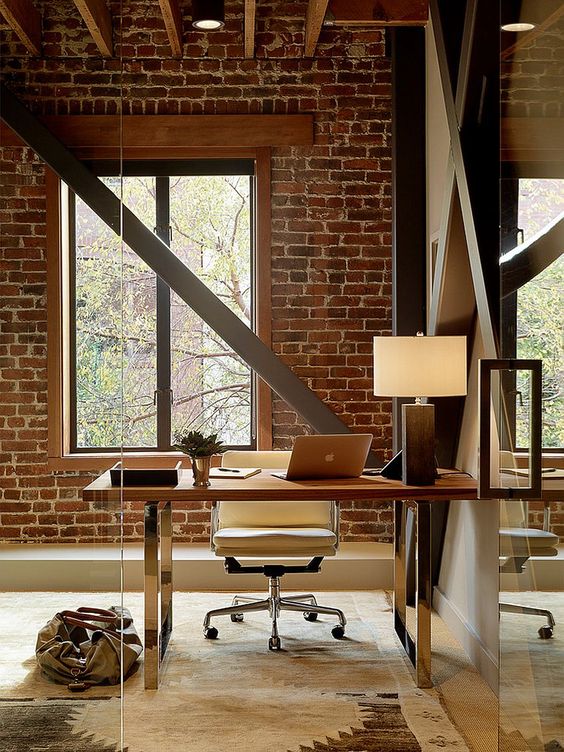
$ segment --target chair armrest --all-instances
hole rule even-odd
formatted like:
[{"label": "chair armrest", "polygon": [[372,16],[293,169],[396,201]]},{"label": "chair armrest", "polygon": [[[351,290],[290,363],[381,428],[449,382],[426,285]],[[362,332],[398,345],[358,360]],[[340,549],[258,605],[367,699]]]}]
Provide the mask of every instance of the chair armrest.
[{"label": "chair armrest", "polygon": [[330,518],[331,530],[335,534],[336,538],[335,548],[339,548],[340,538],[340,514],[339,501],[332,501],[331,504]]},{"label": "chair armrest", "polygon": [[543,503],[543,531],[550,531],[550,518],[551,516],[550,501],[544,498]]},{"label": "chair armrest", "polygon": [[210,549],[215,552],[214,536],[218,529],[219,525],[219,504],[217,501],[213,501],[211,510],[210,533]]}]

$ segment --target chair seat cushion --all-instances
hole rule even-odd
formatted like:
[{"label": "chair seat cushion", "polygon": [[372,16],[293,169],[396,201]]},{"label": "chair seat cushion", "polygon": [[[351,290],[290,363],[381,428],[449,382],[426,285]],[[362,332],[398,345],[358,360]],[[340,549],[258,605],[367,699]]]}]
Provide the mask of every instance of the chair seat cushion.
[{"label": "chair seat cushion", "polygon": [[558,553],[557,548],[559,541],[558,536],[548,531],[530,528],[502,528],[500,531],[500,553],[506,556],[525,555],[536,556],[534,555],[554,556]]},{"label": "chair seat cushion", "polygon": [[335,554],[336,536],[331,530],[324,528],[263,528],[221,528],[214,534],[213,541],[218,555],[240,555],[261,556],[265,554],[269,556],[286,555],[295,555],[314,556]]}]

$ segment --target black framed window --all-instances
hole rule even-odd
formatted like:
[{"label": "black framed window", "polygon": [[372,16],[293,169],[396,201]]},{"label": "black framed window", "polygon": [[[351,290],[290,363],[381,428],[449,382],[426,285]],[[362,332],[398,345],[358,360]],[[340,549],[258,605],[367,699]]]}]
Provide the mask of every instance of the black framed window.
[{"label": "black framed window", "polygon": [[[138,450],[169,450],[175,431],[192,429],[216,432],[228,446],[255,448],[255,377],[248,367],[136,254],[121,242],[77,196],[69,196],[69,231],[70,425],[71,451]],[[255,203],[254,160],[244,159],[124,163],[118,176],[115,164],[99,162],[92,165],[102,181],[195,272],[224,303],[251,327],[255,327]]]}]

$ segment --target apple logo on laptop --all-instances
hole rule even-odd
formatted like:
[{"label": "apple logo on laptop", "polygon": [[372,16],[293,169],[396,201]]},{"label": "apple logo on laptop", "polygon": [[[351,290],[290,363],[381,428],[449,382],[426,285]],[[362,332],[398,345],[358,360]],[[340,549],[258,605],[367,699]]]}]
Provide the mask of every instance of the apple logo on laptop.
[{"label": "apple logo on laptop", "polygon": [[326,457],[324,458],[326,462],[333,462],[335,458],[335,457],[334,453],[330,453],[324,456]]}]

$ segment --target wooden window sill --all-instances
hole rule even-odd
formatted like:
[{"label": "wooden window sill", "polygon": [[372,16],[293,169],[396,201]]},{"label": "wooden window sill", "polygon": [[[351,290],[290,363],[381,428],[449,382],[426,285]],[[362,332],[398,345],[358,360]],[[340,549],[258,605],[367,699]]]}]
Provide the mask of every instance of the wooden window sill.
[{"label": "wooden window sill", "polygon": [[[542,467],[549,467],[564,468],[564,453],[557,451],[553,453],[542,453]],[[518,467],[527,467],[529,462],[529,455],[526,453],[518,452],[514,455]]]},{"label": "wooden window sill", "polygon": [[[48,458],[48,468],[52,471],[62,471],[66,470],[103,472],[111,467],[117,462],[123,460],[126,467],[153,467],[157,468],[174,466],[178,461],[182,459],[182,469],[189,469],[191,465],[188,457],[179,452],[128,452],[124,453],[116,452],[102,452],[100,453],[78,453]],[[212,464],[220,464],[220,457],[217,455],[217,461]]]}]

